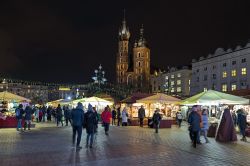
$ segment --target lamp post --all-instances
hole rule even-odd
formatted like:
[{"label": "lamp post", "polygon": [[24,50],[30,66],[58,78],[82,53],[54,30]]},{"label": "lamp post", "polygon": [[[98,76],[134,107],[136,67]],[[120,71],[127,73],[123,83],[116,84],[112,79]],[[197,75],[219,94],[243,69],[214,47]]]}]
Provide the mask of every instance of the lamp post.
[{"label": "lamp post", "polygon": [[95,76],[91,78],[93,79],[95,84],[99,84],[98,85],[100,91],[100,89],[101,84],[106,84],[104,83],[108,80],[105,78],[105,72],[102,68],[101,63],[98,68],[99,69],[96,69],[94,70]]}]

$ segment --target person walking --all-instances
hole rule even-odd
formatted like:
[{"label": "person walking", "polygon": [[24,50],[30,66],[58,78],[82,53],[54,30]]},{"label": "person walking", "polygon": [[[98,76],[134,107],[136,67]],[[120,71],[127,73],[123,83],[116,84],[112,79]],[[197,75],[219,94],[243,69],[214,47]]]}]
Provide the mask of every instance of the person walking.
[{"label": "person walking", "polygon": [[56,109],[57,125],[58,127],[60,122],[63,127],[62,115],[63,116],[62,112],[62,108],[61,107],[59,103],[58,106]]},{"label": "person walking", "polygon": [[52,109],[50,105],[47,109],[47,121],[50,121],[51,122]]},{"label": "person walking", "polygon": [[143,127],[143,123],[145,116],[145,110],[142,104],[141,107],[138,111],[138,116],[140,124],[140,127]]},{"label": "person walking", "polygon": [[198,112],[197,113],[198,109],[197,106],[193,106],[192,111],[189,116],[188,121],[189,125],[190,123],[190,128],[192,136],[193,147],[196,148],[197,143],[199,143],[199,138],[198,134],[199,136],[200,126],[201,118]]},{"label": "person walking", "polygon": [[82,103],[79,102],[77,105],[77,107],[71,111],[72,127],[73,132],[72,139],[72,145],[75,146],[76,132],[77,134],[77,142],[76,147],[77,149],[81,149],[82,147],[80,145],[82,133],[82,129],[84,122],[84,114],[83,107]]},{"label": "person walking", "polygon": [[241,135],[242,135],[242,138],[239,140],[244,141],[246,142],[247,141],[246,136],[246,132],[245,132],[247,125],[246,116],[243,110],[241,109],[240,108],[237,112],[237,118],[238,116],[237,121],[237,123],[239,127]]},{"label": "person walking", "polygon": [[112,113],[112,125],[115,125],[116,117],[116,113],[115,108],[113,108]]},{"label": "person walking", "polygon": [[70,117],[71,112],[70,114],[70,110],[68,106],[65,106],[64,109],[64,114],[66,125],[67,126],[68,126],[68,122],[72,123],[71,122]]},{"label": "person walking", "polygon": [[112,116],[110,111],[109,108],[110,107],[105,107],[104,111],[102,112],[101,117],[102,119],[105,132],[106,135],[110,135],[108,134],[109,128],[111,117]]},{"label": "person walking", "polygon": [[22,129],[22,119],[24,111],[23,109],[23,105],[21,104],[19,104],[18,109],[17,107],[15,111],[17,122],[17,131],[22,130],[20,131],[24,131]]},{"label": "person walking", "polygon": [[209,141],[207,137],[208,127],[209,129],[208,115],[207,116],[208,112],[206,109],[203,109],[202,112],[202,124],[203,124],[201,129],[201,133],[202,133],[207,144],[208,142],[209,144]]},{"label": "person walking", "polygon": [[178,112],[176,116],[177,116],[177,121],[180,128],[181,126],[181,125],[183,117],[181,112]]},{"label": "person walking", "polygon": [[121,109],[120,105],[117,109],[117,126],[120,126],[121,120]]},{"label": "person walking", "polygon": [[25,119],[24,129],[25,131],[28,126],[28,130],[30,130],[31,124],[32,114],[32,110],[30,106],[28,106],[26,107],[24,113],[25,111],[25,115],[24,119]]},{"label": "person walking", "polygon": [[[96,124],[97,118],[96,120],[96,115],[91,104],[89,104],[88,107],[87,113],[85,113],[84,118],[84,126],[86,129],[87,136],[86,139],[86,148],[92,148],[93,144],[94,136],[96,129]],[[89,143],[90,141],[90,145]]]},{"label": "person walking", "polygon": [[157,108],[154,113],[153,116],[153,118],[152,118],[155,129],[155,133],[158,133],[158,131],[160,124],[161,119],[160,110],[161,109]]},{"label": "person walking", "polygon": [[45,106],[46,105],[43,105],[42,110],[42,121],[45,122],[46,116],[46,110],[47,110]]},{"label": "person walking", "polygon": [[128,124],[128,116],[127,109],[125,106],[122,112],[122,126],[127,126]]}]

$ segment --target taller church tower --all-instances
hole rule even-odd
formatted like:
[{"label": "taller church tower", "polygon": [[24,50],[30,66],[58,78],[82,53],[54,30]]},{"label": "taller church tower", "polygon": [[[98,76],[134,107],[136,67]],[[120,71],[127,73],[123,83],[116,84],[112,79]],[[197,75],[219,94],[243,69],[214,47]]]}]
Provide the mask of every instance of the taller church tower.
[{"label": "taller church tower", "polygon": [[127,82],[127,81],[126,77],[129,63],[128,50],[129,45],[130,33],[128,28],[126,24],[125,15],[124,13],[124,18],[122,22],[122,24],[119,30],[119,34],[118,51],[116,61],[116,74],[117,83],[120,84],[126,84]]}]

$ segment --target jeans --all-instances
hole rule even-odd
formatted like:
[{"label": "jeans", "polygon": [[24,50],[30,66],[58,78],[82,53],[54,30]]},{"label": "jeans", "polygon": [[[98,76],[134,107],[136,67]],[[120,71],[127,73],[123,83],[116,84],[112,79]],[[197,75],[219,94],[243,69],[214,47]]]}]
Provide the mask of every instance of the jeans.
[{"label": "jeans", "polygon": [[31,124],[31,120],[25,120],[24,129],[25,131],[28,125],[28,130],[30,130]]},{"label": "jeans", "polygon": [[20,129],[22,129],[22,119],[17,119],[17,127],[18,131]]},{"label": "jeans", "polygon": [[202,135],[203,133],[204,138],[206,141],[206,143],[208,143],[207,132],[209,131],[205,130],[202,130]]},{"label": "jeans", "polygon": [[93,145],[94,133],[89,133],[91,134],[87,134],[86,143],[87,146],[89,143],[89,138],[90,140],[90,146],[92,146]]},{"label": "jeans", "polygon": [[77,131],[77,146],[81,145],[80,144],[82,133],[82,126],[72,126],[73,132],[72,142],[74,146],[75,142],[76,133]]},{"label": "jeans", "polygon": [[116,118],[112,118],[112,125],[115,125]]},{"label": "jeans", "polygon": [[67,118],[65,118],[66,126],[68,126],[68,122],[70,122],[71,125],[71,119]]},{"label": "jeans", "polygon": [[244,139],[246,137],[245,128],[244,127],[240,127],[239,125],[240,132],[242,135]]},{"label": "jeans", "polygon": [[178,123],[179,127],[181,127],[182,119],[178,119]]}]

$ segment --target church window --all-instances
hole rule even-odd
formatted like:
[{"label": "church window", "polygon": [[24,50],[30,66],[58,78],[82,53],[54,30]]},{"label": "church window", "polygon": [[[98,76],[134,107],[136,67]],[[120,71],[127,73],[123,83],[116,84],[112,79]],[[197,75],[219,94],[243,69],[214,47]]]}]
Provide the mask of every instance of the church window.
[{"label": "church window", "polygon": [[141,62],[138,62],[138,66],[141,67]]},{"label": "church window", "polygon": [[139,51],[137,57],[138,58],[142,57],[141,56],[141,53]]}]

